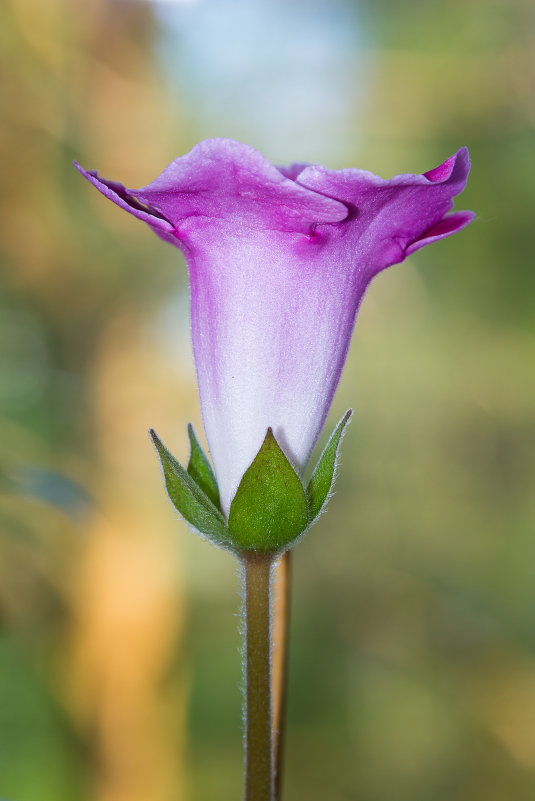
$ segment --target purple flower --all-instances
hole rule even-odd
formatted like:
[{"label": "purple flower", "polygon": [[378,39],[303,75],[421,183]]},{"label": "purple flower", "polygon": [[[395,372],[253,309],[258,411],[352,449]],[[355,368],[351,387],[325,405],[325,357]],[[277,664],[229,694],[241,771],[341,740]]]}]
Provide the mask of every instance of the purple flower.
[{"label": "purple flower", "polygon": [[223,512],[227,513],[242,476],[260,448],[269,427],[297,471],[302,474],[325,421],[346,357],[357,311],[370,280],[381,270],[402,260],[420,247],[455,233],[474,219],[471,211],[450,212],[454,197],[464,189],[469,171],[468,152],[464,147],[435,169],[421,175],[405,174],[386,180],[359,169],[331,170],[315,165],[295,165],[277,169],[253,148],[227,139],[203,140],[188,154],[173,161],[154,182],[136,191],[79,168],[83,175],[109,199],[146,223],[164,240],[179,247],[186,256],[190,276],[192,336],[204,425],[219,485]]}]

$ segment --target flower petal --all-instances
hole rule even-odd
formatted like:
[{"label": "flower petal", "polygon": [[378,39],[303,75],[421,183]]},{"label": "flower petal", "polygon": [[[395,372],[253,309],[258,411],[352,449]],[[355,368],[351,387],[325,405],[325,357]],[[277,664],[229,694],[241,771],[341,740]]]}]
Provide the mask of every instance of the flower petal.
[{"label": "flower petal", "polygon": [[449,236],[459,231],[475,219],[475,214],[470,211],[460,211],[447,214],[435,225],[423,233],[420,237],[405,248],[405,256],[409,255],[415,251],[426,245]]},{"label": "flower petal", "polygon": [[174,233],[174,226],[155,208],[149,205],[144,205],[138,200],[133,191],[127,189],[121,183],[101,178],[96,171],[88,171],[83,168],[75,160],[74,165],[79,172],[108,199],[137,218],[149,224],[154,231],[168,241],[174,241],[167,238]]},{"label": "flower petal", "polygon": [[242,477],[261,445],[267,428],[271,426],[280,446],[299,473],[304,471],[312,449],[324,423],[345,360],[357,308],[367,282],[340,267],[340,253],[329,247],[330,237],[251,230],[245,235],[209,237],[187,255],[190,281],[192,339],[205,429],[220,490],[222,509],[226,514]]},{"label": "flower petal", "polygon": [[281,173],[283,175],[293,181],[296,181],[298,177],[303,170],[311,164],[308,163],[293,163],[286,166],[279,165],[277,168]]},{"label": "flower petal", "polygon": [[306,233],[319,223],[336,223],[346,218],[348,211],[344,204],[307,189],[294,181],[291,165],[289,172],[280,170],[253,148],[230,139],[216,138],[200,142],[187,154],[174,160],[154,181],[138,190],[126,189],[122,184],[100,178],[96,172],[86,171],[75,163],[78,170],[103,194],[122,208],[150,225],[152,229],[167,241],[178,246],[191,246],[194,240],[204,240],[207,224],[219,226],[228,222],[235,232],[248,227]]},{"label": "flower petal", "polygon": [[220,138],[202,141],[187,154],[176,159],[150,184],[133,193],[137,199],[157,209],[180,230],[182,221],[189,218],[188,233],[194,229],[194,218],[200,217],[235,225],[265,229],[307,232],[313,224],[339,222],[347,217],[347,208],[338,201],[308,190],[285,175],[252,147],[227,139]]},{"label": "flower petal", "polygon": [[462,219],[456,217],[437,230],[439,235],[426,237],[426,232],[434,229],[451,209],[454,197],[464,189],[470,167],[467,148],[462,148],[438,167],[424,174],[401,174],[387,181],[367,171],[355,169],[332,171],[318,166],[308,167],[298,175],[298,183],[346,203],[350,209],[349,221],[338,228],[349,227],[354,249],[352,255],[369,277],[388,266],[401,261],[415,249],[414,244],[421,241],[419,247],[454,232],[470,221],[469,212],[464,213],[462,226],[456,224]]}]

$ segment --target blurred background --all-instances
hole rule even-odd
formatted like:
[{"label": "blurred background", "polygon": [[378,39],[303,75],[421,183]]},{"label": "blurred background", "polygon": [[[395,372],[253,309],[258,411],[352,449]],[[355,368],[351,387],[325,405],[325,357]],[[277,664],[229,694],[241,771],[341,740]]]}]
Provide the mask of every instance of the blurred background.
[{"label": "blurred background", "polygon": [[351,405],[357,412],[344,442],[342,470],[330,509],[296,551],[285,792],[286,801],[530,801],[535,797],[535,352],[533,241],[535,166],[535,8],[530,0],[166,0],[4,0],[0,7],[1,72],[0,479],[0,798],[20,801],[233,801],[241,797],[241,716],[237,573],[232,558],[191,536],[167,503],[146,429],[153,425],[179,458],[187,458],[186,422],[201,426],[189,338],[187,278],[182,256],[93,191],[72,168],[72,159],[135,188],[147,183],[172,159],[208,136],[230,136],[256,146],[278,164],[295,160],[367,168],[382,175],[429,170],[465,143],[471,150],[474,171],[457,208],[474,208],[479,219],[461,234],[425,249],[375,279],[361,310],[347,366],[327,428]]}]

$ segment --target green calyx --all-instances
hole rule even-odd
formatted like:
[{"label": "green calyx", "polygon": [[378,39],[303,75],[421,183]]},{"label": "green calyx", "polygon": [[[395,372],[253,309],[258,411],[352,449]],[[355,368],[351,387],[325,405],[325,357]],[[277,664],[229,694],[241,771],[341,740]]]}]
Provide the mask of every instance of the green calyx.
[{"label": "green calyx", "polygon": [[228,527],[232,539],[240,549],[268,552],[275,552],[285,548],[308,527],[310,520],[307,501],[303,486],[298,476],[277,442],[270,427],[263,443],[253,462],[244,474],[231,504],[228,521]]},{"label": "green calyx", "polygon": [[169,497],[175,507],[186,521],[214,544],[239,553],[251,551],[269,553],[281,552],[292,546],[297,538],[307,530],[325,507],[334,482],[338,452],[344,430],[352,414],[350,409],[338,424],[320,458],[306,489],[269,428],[261,447],[243,477],[232,501],[227,522],[221,512],[218,485],[209,461],[197,440],[192,425],[188,426],[191,451],[187,470],[172,456],[152,429],[151,436],[159,456]]},{"label": "green calyx", "polygon": [[205,475],[198,467],[198,460],[194,455],[193,446],[189,467],[192,468],[192,462],[197,465],[197,469],[192,469],[193,477],[175,458],[165,447],[152,428],[150,434],[160,459],[167,491],[170,499],[183,518],[203,535],[215,544],[225,547],[231,547],[226,522],[220,510],[196,481],[193,476]]},{"label": "green calyx", "polygon": [[346,426],[350,420],[353,412],[350,408],[338,423],[329,440],[315,468],[307,488],[307,497],[312,521],[314,521],[325,507],[335,480],[335,476],[339,450],[341,442]]},{"label": "green calyx", "polygon": [[209,461],[198,441],[195,434],[192,424],[190,423],[187,428],[191,449],[187,472],[218,510],[220,510],[220,501],[219,490],[216,479]]}]

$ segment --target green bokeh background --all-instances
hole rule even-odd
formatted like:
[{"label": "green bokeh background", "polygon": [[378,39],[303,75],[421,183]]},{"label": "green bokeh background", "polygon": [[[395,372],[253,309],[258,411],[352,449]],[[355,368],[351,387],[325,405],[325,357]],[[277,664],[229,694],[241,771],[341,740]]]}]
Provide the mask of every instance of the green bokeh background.
[{"label": "green bokeh background", "polygon": [[[12,801],[233,801],[241,796],[240,658],[236,616],[239,584],[232,558],[192,537],[167,506],[145,430],[153,424],[179,458],[187,456],[186,422],[201,426],[188,338],[187,285],[182,256],[97,196],[71,167],[73,158],[131,186],[140,186],[203,137],[223,135],[246,140],[277,162],[304,159],[370,169],[384,176],[430,169],[466,143],[474,168],[458,208],[473,208],[479,217],[465,232],[419,252],[374,280],[360,312],[352,348],[326,431],[352,406],[356,412],[343,444],[342,467],[330,509],[295,552],[285,796],[289,801],[531,801],[535,796],[535,355],[533,219],[535,197],[534,6],[526,0],[326,3],[219,2],[222,27],[206,25],[211,2],[154,4],[125,0],[7,0],[0,9],[1,86],[0,469],[0,798]],[[247,53],[248,24],[266,29],[264,44],[229,73],[233,53]],[[122,548],[105,581],[94,552],[109,546],[108,526]],[[142,568],[128,584],[129,556],[142,544]],[[125,603],[108,613],[102,588]],[[310,64],[326,78],[314,93]],[[297,52],[287,77],[275,68]],[[156,652],[150,644],[161,629],[166,645]]]}]

